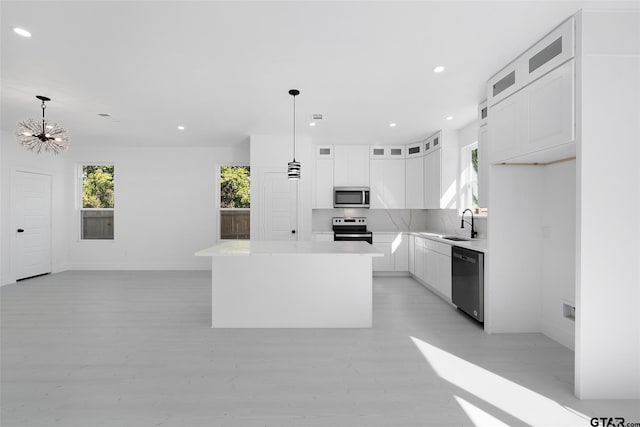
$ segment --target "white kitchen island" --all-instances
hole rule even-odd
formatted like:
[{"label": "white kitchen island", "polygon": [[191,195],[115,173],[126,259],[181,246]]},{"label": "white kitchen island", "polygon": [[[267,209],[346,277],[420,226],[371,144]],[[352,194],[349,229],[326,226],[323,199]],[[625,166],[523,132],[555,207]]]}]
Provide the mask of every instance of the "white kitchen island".
[{"label": "white kitchen island", "polygon": [[372,258],[384,255],[367,242],[273,241],[238,241],[223,242],[198,252],[194,255],[212,257],[212,328],[370,328],[372,324]]}]

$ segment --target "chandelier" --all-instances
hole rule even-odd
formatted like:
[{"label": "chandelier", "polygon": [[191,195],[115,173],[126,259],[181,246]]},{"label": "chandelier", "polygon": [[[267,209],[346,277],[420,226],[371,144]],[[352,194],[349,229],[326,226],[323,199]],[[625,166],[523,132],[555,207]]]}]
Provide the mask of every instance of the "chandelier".
[{"label": "chandelier", "polygon": [[293,96],[293,161],[288,163],[288,180],[299,180],[301,176],[301,166],[300,162],[297,162],[295,158],[295,150],[296,146],[295,141],[295,96],[300,94],[299,90],[295,89],[291,89],[288,93]]},{"label": "chandelier", "polygon": [[39,155],[43,151],[58,154],[67,150],[69,145],[69,138],[66,130],[55,123],[52,123],[45,120],[45,111],[46,107],[45,102],[52,100],[45,96],[38,95],[36,98],[42,101],[41,107],[42,109],[42,120],[32,119],[31,118],[19,121],[17,124],[16,136],[18,137],[18,143]]}]

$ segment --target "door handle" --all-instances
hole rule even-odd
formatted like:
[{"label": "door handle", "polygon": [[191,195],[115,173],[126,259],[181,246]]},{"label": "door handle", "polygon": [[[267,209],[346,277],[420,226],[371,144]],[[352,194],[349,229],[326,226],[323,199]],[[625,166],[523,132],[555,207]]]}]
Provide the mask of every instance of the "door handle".
[{"label": "door handle", "polygon": [[18,231],[16,232],[20,233],[24,232],[24,229],[20,228],[16,230]]},{"label": "door handle", "polygon": [[294,234],[296,233],[296,230],[291,230],[291,233]]}]

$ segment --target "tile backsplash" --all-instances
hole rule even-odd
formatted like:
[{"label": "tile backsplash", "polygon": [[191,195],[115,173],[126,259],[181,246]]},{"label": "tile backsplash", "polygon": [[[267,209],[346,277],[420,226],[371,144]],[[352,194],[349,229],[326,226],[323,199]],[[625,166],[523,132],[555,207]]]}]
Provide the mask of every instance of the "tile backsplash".
[{"label": "tile backsplash", "polygon": [[[470,237],[470,225],[466,223],[464,228],[460,228],[461,220],[458,210],[452,209],[445,209],[437,210],[426,210],[426,229],[430,231],[439,232],[466,237]],[[478,233],[477,238],[487,239],[487,217],[482,217],[474,216],[474,225],[475,229]],[[467,213],[465,216],[465,221],[471,221],[471,215]]]},{"label": "tile backsplash", "polygon": [[[454,209],[439,210],[401,209],[386,210],[382,209],[370,209],[344,208],[342,209],[313,209],[312,214],[312,231],[317,232],[327,232],[332,230],[331,221],[332,217],[366,217],[368,221],[368,228],[374,232],[403,231],[429,231],[468,237],[470,233],[470,225],[466,224],[464,229],[460,229],[460,217],[458,211]],[[486,238],[487,234],[486,217],[480,218],[476,216],[474,221],[476,230],[479,238]],[[466,214],[465,219],[470,221],[470,215]]]}]

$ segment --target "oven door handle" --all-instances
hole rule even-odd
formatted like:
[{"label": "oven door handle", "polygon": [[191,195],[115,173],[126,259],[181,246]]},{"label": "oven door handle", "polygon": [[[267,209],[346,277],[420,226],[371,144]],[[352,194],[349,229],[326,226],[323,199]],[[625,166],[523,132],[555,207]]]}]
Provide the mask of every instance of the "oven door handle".
[{"label": "oven door handle", "polygon": [[370,237],[370,234],[349,234],[339,233],[335,236],[338,237]]}]

